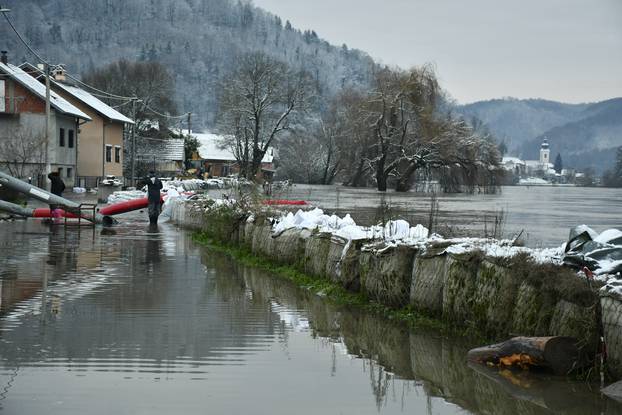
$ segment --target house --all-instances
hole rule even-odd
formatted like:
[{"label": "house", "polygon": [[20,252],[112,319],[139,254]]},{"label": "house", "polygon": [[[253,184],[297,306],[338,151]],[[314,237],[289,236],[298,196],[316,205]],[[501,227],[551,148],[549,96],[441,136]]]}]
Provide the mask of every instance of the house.
[{"label": "house", "polygon": [[519,177],[525,175],[526,171],[526,163],[522,160],[516,157],[502,157],[502,167],[507,171],[511,172],[515,175]]},{"label": "house", "polygon": [[[198,154],[194,155],[193,160],[195,167],[201,169],[208,177],[224,177],[239,173],[239,166],[236,158],[232,151],[223,144],[223,136],[215,134],[204,133],[200,134],[191,134],[197,138],[199,143]],[[258,178],[271,180],[274,174],[274,149],[270,147],[262,159],[261,170],[258,174]]]},{"label": "house", "polygon": [[142,177],[152,170],[156,172],[161,176],[174,176],[182,174],[184,169],[185,153],[184,138],[162,138],[164,139],[141,137],[136,137],[136,173],[137,177]]},{"label": "house", "polygon": [[76,184],[77,157],[79,144],[78,137],[80,126],[92,118],[86,113],[66,100],[54,91],[50,91],[50,116],[49,125],[46,132],[46,87],[19,67],[8,63],[5,51],[0,60],[0,168],[12,175],[24,179],[31,177],[33,183],[45,188],[49,185],[45,175],[52,171],[58,171],[68,188]]},{"label": "house", "polygon": [[[91,118],[91,122],[84,124],[80,127],[80,138],[77,157],[77,177],[79,186],[89,188],[96,187],[101,179],[108,175],[123,177],[123,140],[125,128],[134,122],[87,91],[75,85],[68,83],[63,68],[58,68],[53,73],[51,84],[52,90],[86,114]],[[44,81],[41,71],[33,65],[26,63],[19,66],[24,70],[42,82]]]}]

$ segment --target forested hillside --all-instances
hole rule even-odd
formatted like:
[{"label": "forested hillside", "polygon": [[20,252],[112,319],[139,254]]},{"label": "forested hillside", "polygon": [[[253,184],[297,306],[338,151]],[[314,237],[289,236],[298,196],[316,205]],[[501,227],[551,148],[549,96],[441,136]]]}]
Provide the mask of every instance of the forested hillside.
[{"label": "forested hillside", "polygon": [[[199,124],[207,128],[212,124],[217,106],[218,84],[236,68],[239,57],[246,52],[261,51],[287,63],[294,68],[304,68],[311,74],[321,95],[331,96],[343,87],[369,84],[373,60],[361,51],[348,49],[346,45],[334,46],[323,40],[312,30],[301,31],[292,27],[290,23],[256,7],[247,1],[217,0],[10,0],[2,4],[11,9],[10,16],[16,27],[33,47],[52,63],[63,63],[71,73],[80,74],[119,59],[157,61],[166,65],[174,75],[176,82],[175,98],[179,112],[193,111]],[[9,51],[10,60],[15,63],[35,60],[20,43],[7,24],[1,24],[0,29],[0,48]]]},{"label": "forested hillside", "polygon": [[468,118],[475,117],[483,121],[500,141],[504,141],[511,152],[521,148],[524,143],[552,128],[578,119],[580,113],[586,108],[588,104],[568,104],[540,99],[532,99],[522,100],[514,98],[506,98],[477,102],[457,107],[457,111],[463,114]]},{"label": "forested hillside", "polygon": [[577,114],[579,120],[554,127],[522,145],[522,153],[525,158],[536,159],[538,154],[539,145],[545,137],[549,140],[553,158],[557,153],[561,153],[565,165],[582,169],[589,167],[593,168],[599,174],[614,165],[616,149],[622,145],[622,98],[617,98],[586,106],[584,110]]}]

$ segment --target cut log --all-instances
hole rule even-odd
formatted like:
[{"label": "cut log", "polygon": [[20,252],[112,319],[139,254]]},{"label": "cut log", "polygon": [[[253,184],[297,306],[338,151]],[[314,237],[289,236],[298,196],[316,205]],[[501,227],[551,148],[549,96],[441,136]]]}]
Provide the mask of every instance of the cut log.
[{"label": "cut log", "polygon": [[580,351],[577,345],[577,340],[571,337],[555,336],[551,337],[516,337],[501,343],[477,348],[470,350],[467,355],[467,361],[502,366],[518,366],[524,368],[531,366],[547,368],[558,374],[567,374],[583,365],[580,361]]}]

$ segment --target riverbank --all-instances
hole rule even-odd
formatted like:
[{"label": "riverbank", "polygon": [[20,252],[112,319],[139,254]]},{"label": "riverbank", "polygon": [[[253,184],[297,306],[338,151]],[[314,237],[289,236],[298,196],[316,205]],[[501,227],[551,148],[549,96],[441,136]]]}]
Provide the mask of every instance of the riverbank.
[{"label": "riverbank", "polygon": [[[409,243],[377,238],[373,230],[366,236],[355,238],[315,229],[275,226],[267,215],[252,216],[228,203],[178,201],[172,209],[172,219],[177,224],[200,231],[207,237],[223,245],[239,247],[274,264],[284,264],[309,277],[334,284],[361,299],[369,299],[396,312],[407,309],[434,319],[445,325],[475,332],[493,341],[515,335],[535,336],[558,335],[577,338],[587,360],[597,353],[601,321],[609,321],[610,331],[605,324],[605,337],[611,339],[614,349],[620,348],[615,340],[619,334],[618,317],[611,323],[614,307],[608,304],[601,318],[598,286],[591,290],[586,280],[571,270],[552,262],[540,261],[526,250],[512,249],[502,243],[476,245],[474,249],[465,249],[465,241],[418,239],[417,231],[409,233]],[[610,372],[615,376],[621,374],[617,351],[610,353]],[[500,254],[493,246],[508,252]]]}]

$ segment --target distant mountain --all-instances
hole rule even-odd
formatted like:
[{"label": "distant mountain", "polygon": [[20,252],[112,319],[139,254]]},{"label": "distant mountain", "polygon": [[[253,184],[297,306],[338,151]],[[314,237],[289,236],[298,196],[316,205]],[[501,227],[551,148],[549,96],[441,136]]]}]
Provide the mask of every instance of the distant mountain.
[{"label": "distant mountain", "polygon": [[[210,125],[213,121],[218,101],[218,85],[237,65],[239,56],[249,51],[262,51],[287,63],[294,68],[304,68],[313,76],[322,96],[330,96],[344,86],[365,85],[369,83],[374,62],[365,52],[349,49],[346,45],[334,46],[323,40],[312,30],[301,31],[274,15],[252,5],[251,1],[214,0],[6,0],[2,5],[11,9],[9,15],[16,27],[35,50],[53,63],[64,63],[70,73],[79,74],[119,59],[158,61],[168,66],[176,79],[176,100],[180,112],[194,111],[195,115],[195,127]],[[0,25],[0,49],[9,51],[9,61],[19,64],[26,60],[35,63],[34,58],[19,41],[8,25],[4,23]]]},{"label": "distant mountain", "polygon": [[468,118],[476,117],[485,123],[500,141],[504,140],[510,152],[519,149],[523,143],[535,137],[556,126],[577,120],[577,115],[586,108],[588,104],[567,104],[540,99],[530,99],[522,100],[514,98],[503,98],[477,102],[460,106],[456,110]]},{"label": "distant mountain", "polygon": [[580,168],[591,167],[599,173],[613,165],[614,149],[622,145],[622,97],[589,104],[569,104],[539,99],[522,100],[510,98],[477,102],[457,107],[456,111],[468,118],[474,117],[484,122],[499,141],[505,141],[510,153],[526,159],[538,159],[541,141],[546,137],[550,144],[552,161],[560,152],[564,166]]},{"label": "distant mountain", "polygon": [[570,122],[553,128],[526,142],[522,146],[522,155],[527,158],[537,158],[540,144],[544,138],[548,139],[551,150],[551,159],[555,158],[557,153],[561,154],[564,165],[583,169],[590,166],[599,174],[613,166],[616,153],[616,148],[622,146],[622,98],[616,98],[589,105],[578,114],[579,121]]}]

